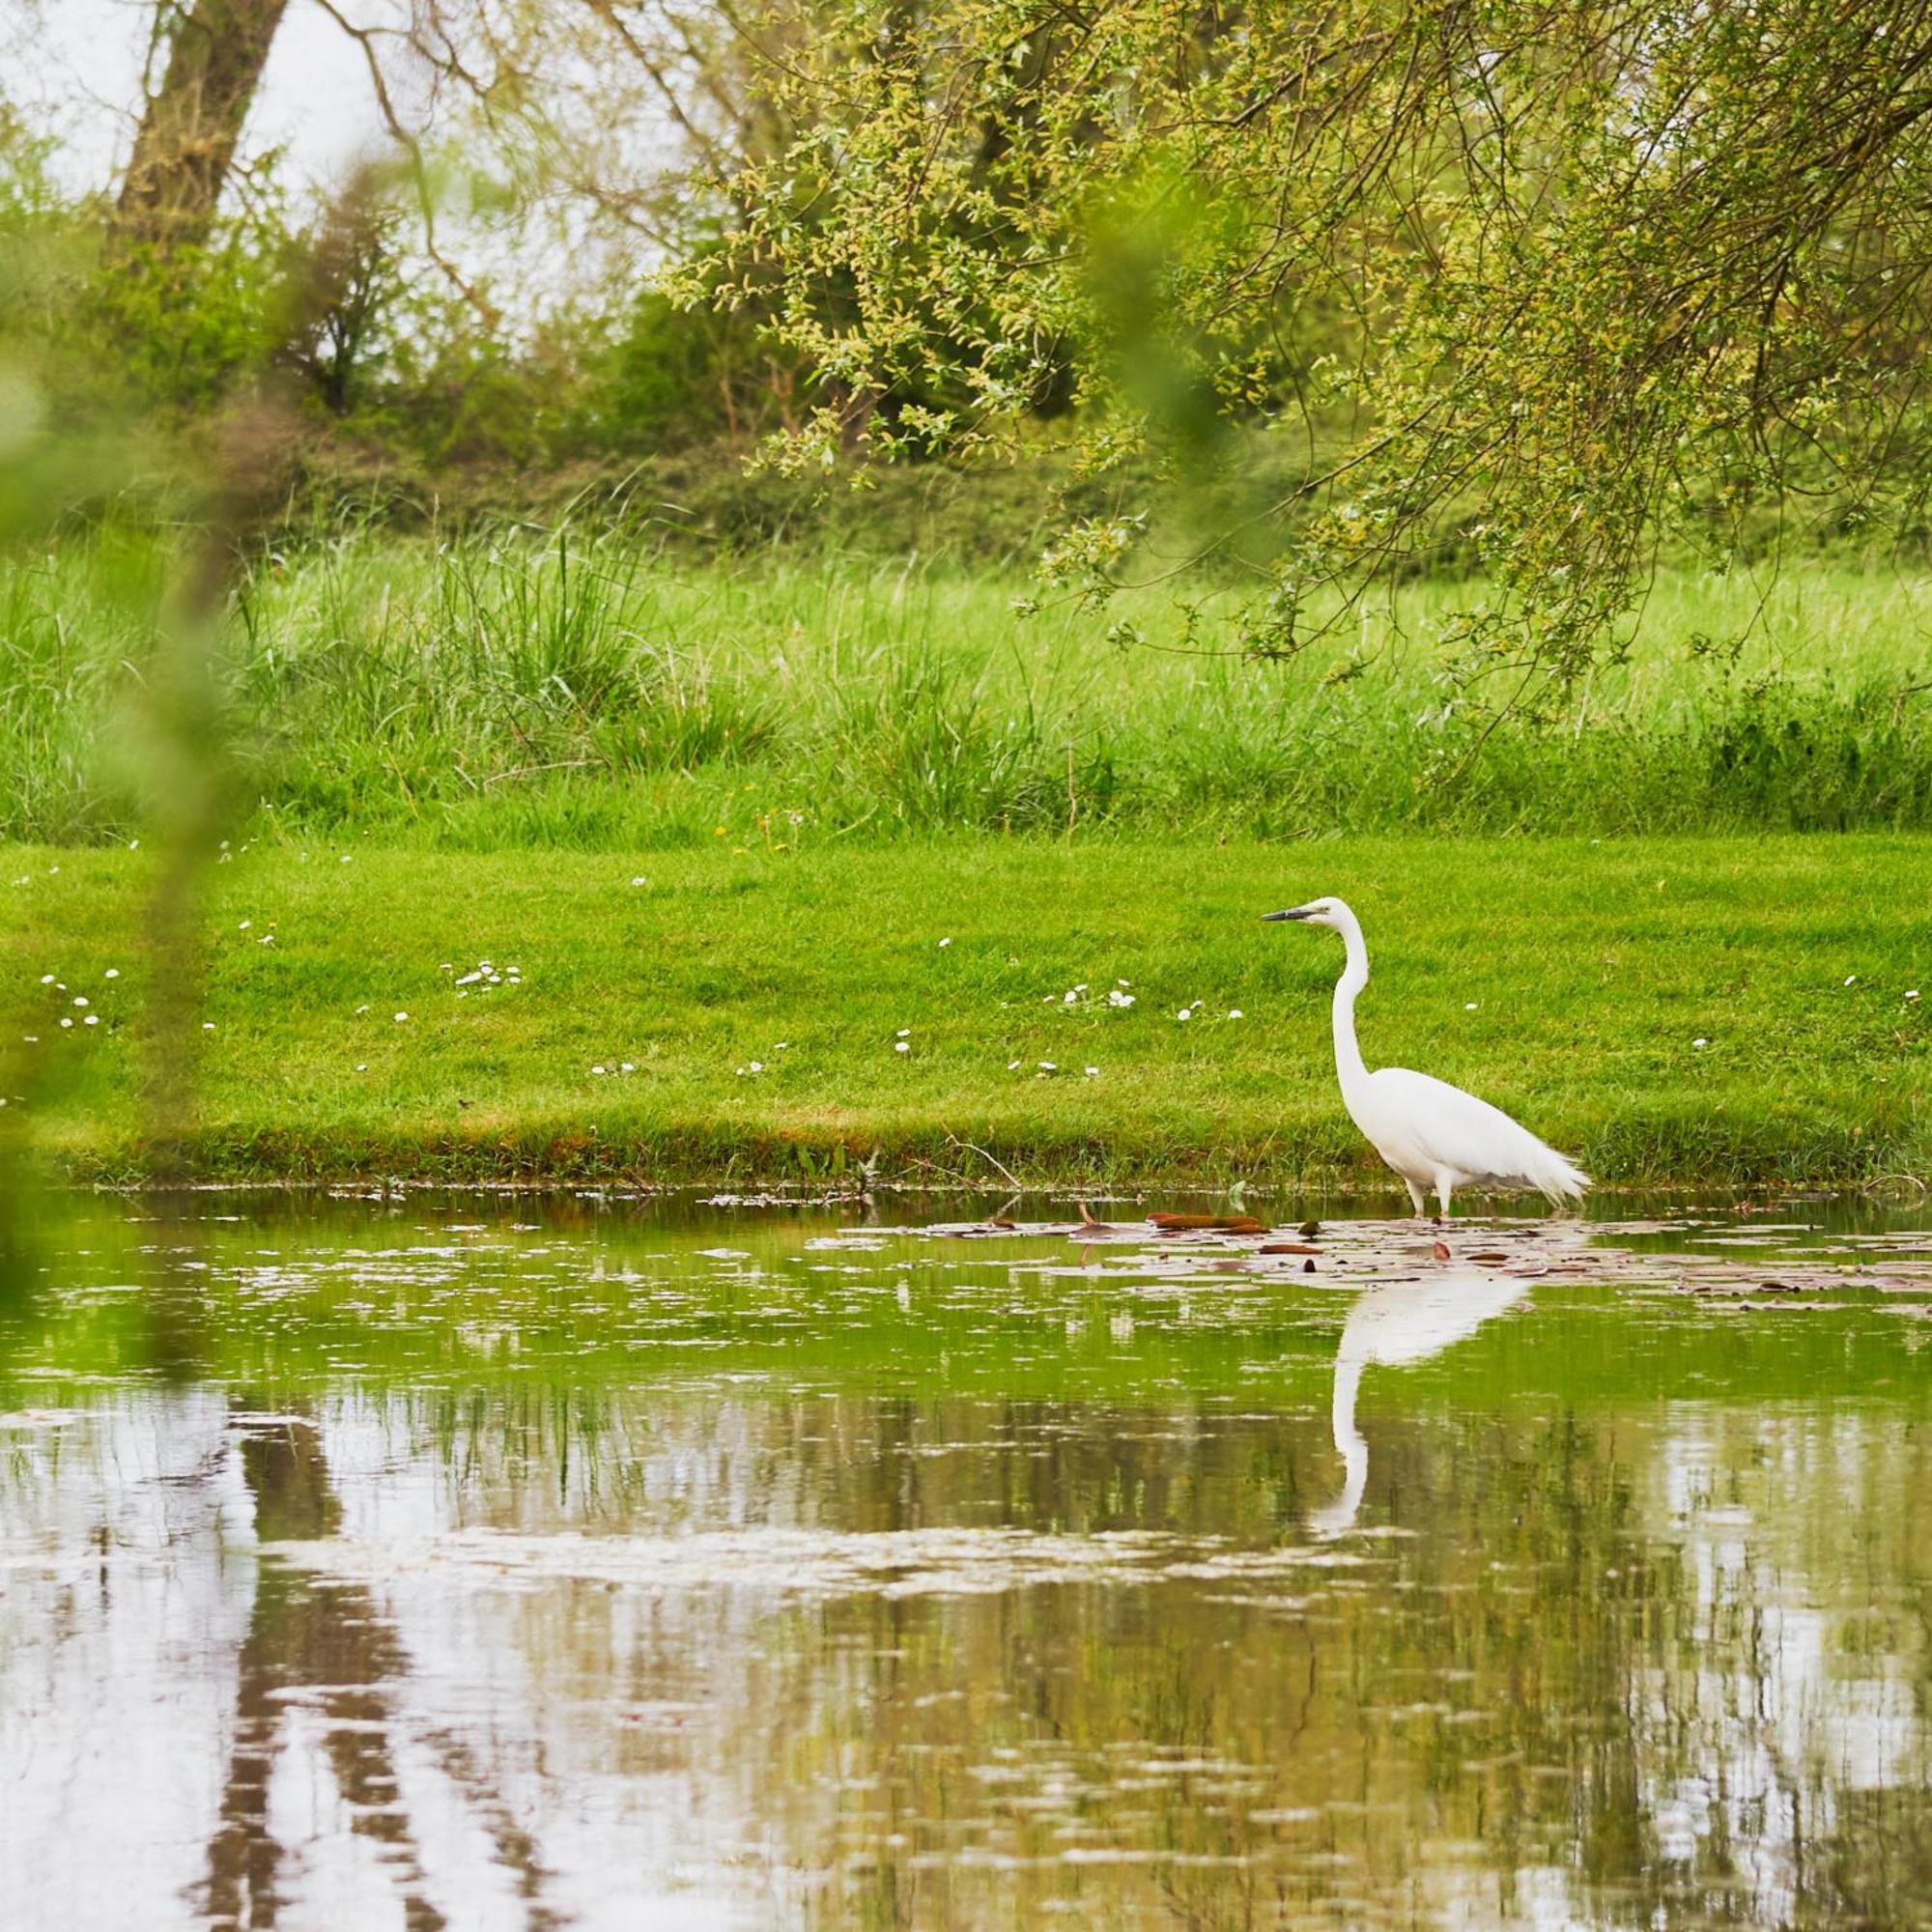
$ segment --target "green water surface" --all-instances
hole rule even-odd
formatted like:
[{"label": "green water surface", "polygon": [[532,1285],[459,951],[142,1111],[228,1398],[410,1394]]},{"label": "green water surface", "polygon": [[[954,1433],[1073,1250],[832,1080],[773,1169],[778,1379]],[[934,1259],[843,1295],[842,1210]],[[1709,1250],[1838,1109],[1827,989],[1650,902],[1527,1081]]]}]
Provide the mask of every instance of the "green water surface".
[{"label": "green water surface", "polygon": [[1458,1228],[1445,1262],[1410,1229],[1335,1221],[1299,1256],[1219,1236],[1157,1237],[1122,1203],[1112,1234],[1071,1235],[1071,1206],[998,1230],[958,1203],[822,1208],[483,1196],[276,1200],[214,1195],[77,1202],[49,1214],[0,1335],[0,1913],[7,1926],[1880,1926],[1932,1924],[1932,1220],[1801,1205],[1636,1222]]}]

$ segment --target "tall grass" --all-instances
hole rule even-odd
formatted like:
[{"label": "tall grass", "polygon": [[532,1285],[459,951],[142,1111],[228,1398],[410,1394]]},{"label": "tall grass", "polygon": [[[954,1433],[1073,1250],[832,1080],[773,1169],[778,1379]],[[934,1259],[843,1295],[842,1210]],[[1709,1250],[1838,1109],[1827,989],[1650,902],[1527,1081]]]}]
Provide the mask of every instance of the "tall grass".
[{"label": "tall grass", "polygon": [[[1411,827],[1468,833],[1899,828],[1932,825],[1932,582],[1807,564],[1769,585],[1684,573],[1661,582],[1625,653],[1541,721],[1512,716],[1489,729],[1443,677],[1439,636],[1462,587],[1421,583],[1362,613],[1347,638],[1286,664],[1258,664],[1187,650],[1178,608],[1159,591],[1123,600],[1146,644],[1109,644],[1105,621],[1067,608],[1015,616],[1019,579],[781,550],[706,565],[613,538],[508,535],[448,542],[355,533],[263,560],[236,598],[225,669],[242,761],[265,824],[294,836],[405,835],[452,845],[742,843],[961,829],[1095,833],[1109,827],[1292,837]],[[108,532],[71,536],[43,557],[0,565],[0,837],[61,842],[106,840],[131,829],[111,749],[150,647],[163,559]]]}]

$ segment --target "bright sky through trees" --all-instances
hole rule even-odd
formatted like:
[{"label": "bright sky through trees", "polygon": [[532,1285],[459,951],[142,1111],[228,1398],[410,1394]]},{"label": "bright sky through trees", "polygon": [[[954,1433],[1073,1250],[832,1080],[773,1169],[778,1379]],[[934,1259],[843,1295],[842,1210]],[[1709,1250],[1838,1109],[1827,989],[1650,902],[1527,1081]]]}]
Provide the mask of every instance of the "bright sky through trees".
[{"label": "bright sky through trees", "polygon": [[[154,13],[147,0],[0,0],[0,49],[4,49],[9,93],[19,106],[59,137],[53,169],[64,186],[81,193],[113,184],[126,162],[141,99],[142,65]],[[359,51],[314,0],[298,0],[282,22],[243,139],[242,163],[279,147],[292,184],[320,186],[333,180],[383,135]],[[362,0],[355,14],[372,17],[381,8]]]}]

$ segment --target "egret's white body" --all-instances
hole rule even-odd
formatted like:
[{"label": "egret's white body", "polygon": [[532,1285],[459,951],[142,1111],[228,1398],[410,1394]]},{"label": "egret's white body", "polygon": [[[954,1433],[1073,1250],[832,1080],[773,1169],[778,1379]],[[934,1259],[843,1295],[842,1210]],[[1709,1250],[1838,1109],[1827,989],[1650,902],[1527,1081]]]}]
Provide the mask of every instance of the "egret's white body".
[{"label": "egret's white body", "polygon": [[1363,1369],[1370,1364],[1404,1365],[1424,1361],[1475,1332],[1481,1324],[1520,1301],[1529,1285],[1521,1279],[1460,1266],[1433,1270],[1420,1280],[1387,1283],[1360,1294],[1346,1320],[1336,1361],[1331,1408],[1332,1436],[1345,1465],[1345,1486],[1337,1501],[1311,1515],[1310,1527],[1318,1533],[1336,1533],[1353,1525],[1366,1489],[1370,1451],[1355,1422],[1356,1399]]},{"label": "egret's white body", "polygon": [[1428,1194],[1435,1193],[1445,1217],[1455,1188],[1470,1185],[1539,1190],[1554,1205],[1580,1197],[1590,1180],[1575,1165],[1500,1110],[1443,1081],[1406,1068],[1367,1069],[1356,1039],[1353,1004],[1369,978],[1368,954],[1359,922],[1346,902],[1329,896],[1267,918],[1323,924],[1343,934],[1346,951],[1345,969],[1335,987],[1332,1011],[1334,1050],[1343,1101],[1352,1121],[1388,1165],[1404,1179],[1418,1215],[1426,1211]]}]

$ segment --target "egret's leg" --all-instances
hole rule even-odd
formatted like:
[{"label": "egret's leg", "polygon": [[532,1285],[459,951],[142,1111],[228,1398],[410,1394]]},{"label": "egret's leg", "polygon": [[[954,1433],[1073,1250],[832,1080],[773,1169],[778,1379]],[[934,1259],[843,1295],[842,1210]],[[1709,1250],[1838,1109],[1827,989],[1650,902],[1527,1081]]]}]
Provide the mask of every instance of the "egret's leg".
[{"label": "egret's leg", "polygon": [[1440,1208],[1438,1221],[1446,1221],[1450,1215],[1450,1206],[1453,1182],[1447,1176],[1437,1179],[1436,1190]]},{"label": "egret's leg", "polygon": [[1422,1217],[1426,1212],[1426,1192],[1420,1183],[1405,1176],[1405,1180],[1413,1205],[1413,1210],[1417,1217]]}]

